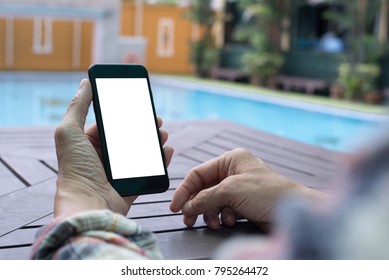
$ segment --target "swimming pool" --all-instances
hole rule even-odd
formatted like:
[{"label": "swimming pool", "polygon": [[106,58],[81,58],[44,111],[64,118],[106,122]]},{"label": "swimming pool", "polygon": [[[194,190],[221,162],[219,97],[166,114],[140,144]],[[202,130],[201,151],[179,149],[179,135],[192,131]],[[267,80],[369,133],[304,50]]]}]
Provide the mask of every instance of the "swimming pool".
[{"label": "swimming pool", "polygon": [[[224,119],[262,130],[274,134],[315,145],[338,151],[352,151],[358,143],[355,140],[371,134],[379,129],[382,118],[369,117],[340,110],[335,110],[328,107],[314,108],[316,106],[278,98],[270,98],[243,92],[238,92],[213,86],[206,86],[196,83],[183,81],[179,82],[161,77],[152,77],[152,84],[154,97],[157,113],[165,120],[201,120]],[[0,73],[0,126],[56,125],[60,122],[67,107],[78,87],[80,81],[84,74],[76,73]],[[92,108],[87,121],[95,121]]]}]

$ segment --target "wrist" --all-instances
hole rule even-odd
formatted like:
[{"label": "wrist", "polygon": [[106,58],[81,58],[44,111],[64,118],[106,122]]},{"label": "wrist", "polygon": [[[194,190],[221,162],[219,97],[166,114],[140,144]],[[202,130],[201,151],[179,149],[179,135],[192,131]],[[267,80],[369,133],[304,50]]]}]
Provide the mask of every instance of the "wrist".
[{"label": "wrist", "polygon": [[332,201],[334,200],[334,196],[331,195],[321,191],[314,189],[310,187],[305,186],[298,183],[294,182],[296,186],[296,189],[298,189],[299,196],[303,197],[305,199],[320,201]]},{"label": "wrist", "polygon": [[60,178],[57,182],[57,188],[55,196],[54,217],[75,214],[81,212],[93,210],[104,210],[109,209],[108,205],[105,199],[95,191],[89,186],[78,181],[75,182],[71,180],[60,180]]}]

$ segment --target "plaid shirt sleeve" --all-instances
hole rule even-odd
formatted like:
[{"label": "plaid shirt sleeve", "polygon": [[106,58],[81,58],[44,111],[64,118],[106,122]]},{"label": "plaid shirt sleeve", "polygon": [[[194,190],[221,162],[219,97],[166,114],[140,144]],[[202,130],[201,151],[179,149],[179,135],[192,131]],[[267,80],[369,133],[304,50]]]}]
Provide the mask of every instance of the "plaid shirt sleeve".
[{"label": "plaid shirt sleeve", "polygon": [[151,233],[143,229],[133,221],[123,216],[107,210],[80,213],[69,217],[55,219],[51,223],[44,227],[38,232],[32,251],[31,259],[72,259],[76,260],[87,259],[161,259],[162,256],[154,238]]}]

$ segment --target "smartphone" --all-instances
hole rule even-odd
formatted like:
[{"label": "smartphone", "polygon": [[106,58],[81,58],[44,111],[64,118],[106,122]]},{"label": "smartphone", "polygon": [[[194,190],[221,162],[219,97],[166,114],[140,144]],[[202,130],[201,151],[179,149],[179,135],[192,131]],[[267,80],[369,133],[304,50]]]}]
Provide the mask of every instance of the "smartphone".
[{"label": "smartphone", "polygon": [[93,96],[93,106],[100,138],[103,163],[108,180],[121,196],[138,195],[165,192],[169,186],[169,180],[160,136],[157,121],[148,72],[144,66],[128,64],[94,64],[89,68],[88,73],[92,88]]}]

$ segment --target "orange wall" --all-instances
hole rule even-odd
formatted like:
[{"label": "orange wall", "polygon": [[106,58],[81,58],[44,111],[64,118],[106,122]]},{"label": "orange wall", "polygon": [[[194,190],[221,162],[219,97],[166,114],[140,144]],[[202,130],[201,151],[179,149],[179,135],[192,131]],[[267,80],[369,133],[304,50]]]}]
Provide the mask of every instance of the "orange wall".
[{"label": "orange wall", "polygon": [[81,69],[84,70],[88,69],[92,62],[92,53],[93,45],[92,47],[93,41],[94,25],[92,21],[83,21],[82,24],[82,28],[81,55]]},{"label": "orange wall", "polygon": [[131,36],[135,35],[135,13],[134,4],[126,2],[125,1],[122,5],[121,18],[121,34]]},{"label": "orange wall", "polygon": [[[81,27],[81,51],[80,67],[76,69],[73,65],[73,21],[69,20],[53,20],[53,25],[52,40],[53,48],[51,53],[41,54],[34,53],[33,46],[34,26],[32,18],[14,19],[14,52],[13,66],[8,68],[8,70],[50,70],[57,71],[84,70],[88,68],[91,63],[91,59],[93,26],[92,22],[83,21]],[[5,69],[5,39],[1,39],[5,36],[5,21],[0,19],[0,57],[0,69]]]},{"label": "orange wall", "polygon": [[72,68],[72,22],[61,22],[53,21],[53,52],[49,54],[35,54],[33,51],[33,21],[30,19],[20,19],[15,21],[14,26],[14,70],[38,70],[42,69],[49,70],[67,70]]},{"label": "orange wall", "polygon": [[[174,5],[146,5],[145,3],[143,14],[143,34],[147,39],[146,65],[150,72],[165,73],[191,73],[192,69],[189,60],[189,40],[191,37],[191,22],[183,18],[183,10]],[[171,57],[159,57],[157,53],[158,22],[162,18],[168,18],[174,20],[174,55]],[[135,29],[135,21],[134,4],[126,2],[128,3],[123,3],[122,16],[122,35],[134,35]]]},{"label": "orange wall", "polygon": [[[94,25],[92,21],[82,21],[81,52],[80,67],[75,69],[73,63],[73,20],[53,20],[53,52],[48,54],[36,54],[33,50],[33,35],[34,22],[32,17],[30,18],[14,18],[14,62],[13,66],[7,68],[7,70],[32,70],[61,71],[86,70],[92,62],[93,40],[93,31]],[[148,39],[146,54],[146,65],[150,72],[167,73],[191,73],[192,68],[189,62],[189,40],[191,37],[191,22],[187,20],[183,19],[183,10],[174,5],[150,5],[144,4],[142,34]],[[167,18],[174,21],[174,52],[172,56],[166,57],[160,57],[157,53],[158,22],[162,18]],[[135,35],[135,8],[133,3],[129,2],[124,2],[122,8],[121,23],[121,31],[123,35]],[[5,19],[0,17],[0,70],[6,69],[5,60],[6,51],[5,32]]]}]

